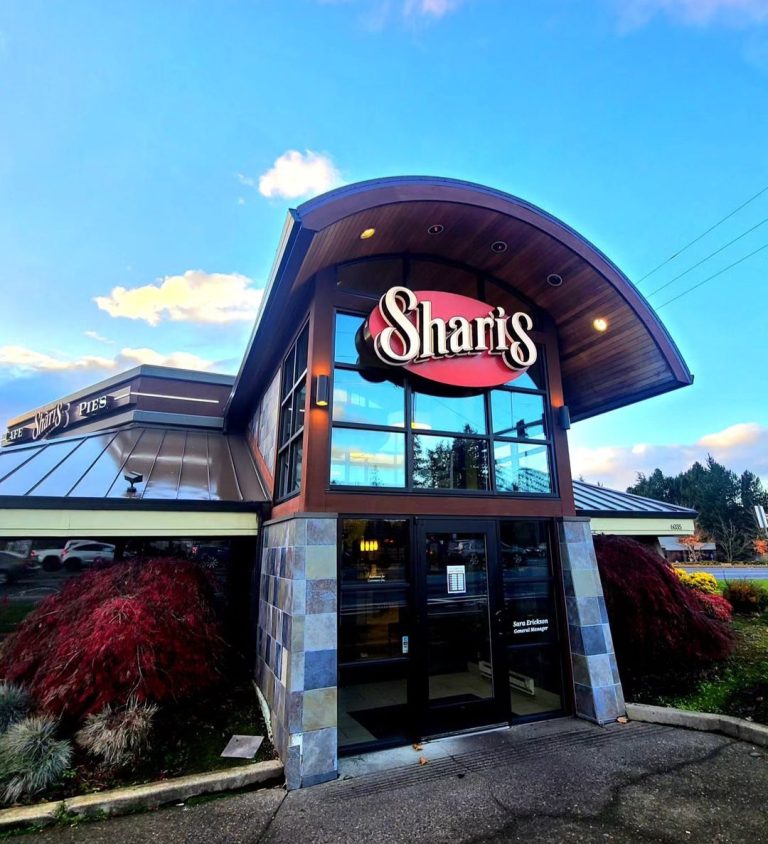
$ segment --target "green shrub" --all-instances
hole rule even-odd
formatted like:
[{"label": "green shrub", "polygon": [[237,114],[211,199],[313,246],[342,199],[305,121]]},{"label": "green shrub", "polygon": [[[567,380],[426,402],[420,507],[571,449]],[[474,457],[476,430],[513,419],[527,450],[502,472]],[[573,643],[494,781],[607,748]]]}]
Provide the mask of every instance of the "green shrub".
[{"label": "green shrub", "polygon": [[9,803],[16,802],[20,797],[40,792],[57,780],[69,767],[71,759],[71,747],[68,741],[55,739],[57,721],[47,716],[31,716],[10,726],[0,738],[0,780],[4,785],[3,799]]},{"label": "green shrub", "polygon": [[126,766],[137,762],[142,752],[148,745],[157,706],[138,702],[133,698],[127,706],[118,708],[109,706],[97,713],[88,716],[84,725],[75,736],[76,742],[90,753],[100,759],[107,766]]},{"label": "green shrub", "polygon": [[731,604],[735,612],[740,614],[759,613],[768,609],[768,591],[757,583],[747,580],[727,582],[723,595]]},{"label": "green shrub", "polygon": [[4,733],[11,725],[23,719],[29,712],[29,695],[22,687],[2,680],[0,684],[0,733]]}]

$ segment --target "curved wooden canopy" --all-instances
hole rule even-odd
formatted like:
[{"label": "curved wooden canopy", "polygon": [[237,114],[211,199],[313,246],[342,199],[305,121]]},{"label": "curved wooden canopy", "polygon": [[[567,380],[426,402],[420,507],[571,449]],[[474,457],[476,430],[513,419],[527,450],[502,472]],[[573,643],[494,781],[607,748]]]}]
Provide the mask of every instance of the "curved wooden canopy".
[{"label": "curved wooden canopy", "polygon": [[[585,418],[693,383],[693,379],[676,345],[649,304],[628,279],[603,253],[563,222],[523,200],[494,189],[462,181],[431,177],[395,177],[355,183],[314,198],[290,213],[257,325],[235,387],[231,410],[236,413],[259,367],[254,355],[284,314],[289,297],[317,272],[340,263],[373,256],[408,253],[455,261],[504,282],[550,315],[558,330],[564,395],[574,420]],[[604,334],[596,332],[592,323],[597,316],[606,319],[610,328]],[[546,282],[549,274],[561,275],[564,284],[555,288]],[[508,250],[498,253],[490,248],[495,241],[505,241]],[[363,241],[359,235],[366,228],[375,228],[375,236]],[[426,229],[438,223],[445,229],[436,237]]]}]

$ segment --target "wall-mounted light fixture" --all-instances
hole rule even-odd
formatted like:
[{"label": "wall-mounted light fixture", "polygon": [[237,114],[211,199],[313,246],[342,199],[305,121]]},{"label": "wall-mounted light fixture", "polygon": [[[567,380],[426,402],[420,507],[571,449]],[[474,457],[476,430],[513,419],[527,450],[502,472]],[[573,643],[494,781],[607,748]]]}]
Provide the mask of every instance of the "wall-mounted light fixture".
[{"label": "wall-mounted light fixture", "polygon": [[571,426],[571,422],[569,409],[567,405],[564,405],[559,408],[558,413],[558,422],[561,429],[565,430],[569,430]]},{"label": "wall-mounted light fixture", "polygon": [[330,393],[330,380],[328,375],[318,375],[315,379],[315,405],[318,407],[327,407],[329,403]]},{"label": "wall-mounted light fixture", "polygon": [[366,540],[364,539],[360,541],[360,548],[361,552],[373,552],[378,551],[379,547],[378,540]]}]

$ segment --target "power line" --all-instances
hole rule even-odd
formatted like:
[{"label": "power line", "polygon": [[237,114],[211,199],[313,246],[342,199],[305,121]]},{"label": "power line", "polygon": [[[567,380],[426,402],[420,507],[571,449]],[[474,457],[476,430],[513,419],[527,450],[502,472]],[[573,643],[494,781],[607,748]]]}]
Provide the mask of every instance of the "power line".
[{"label": "power line", "polygon": [[638,285],[655,273],[664,266],[676,258],[707,235],[756,199],[768,191],[768,186],[766,186],[701,234],[667,258],[642,277],[636,283]]},{"label": "power line", "polygon": [[715,256],[739,240],[752,232],[761,226],[768,222],[768,216],[754,226],[747,230],[730,241],[723,246],[703,258],[695,264],[691,266],[647,295],[647,297],[653,296],[673,283]]},{"label": "power line", "polygon": [[719,276],[728,270],[742,263],[756,254],[768,248],[768,243],[767,243],[750,253],[694,285],[684,291],[671,299],[656,307],[655,309],[658,310],[677,300],[710,281]]}]

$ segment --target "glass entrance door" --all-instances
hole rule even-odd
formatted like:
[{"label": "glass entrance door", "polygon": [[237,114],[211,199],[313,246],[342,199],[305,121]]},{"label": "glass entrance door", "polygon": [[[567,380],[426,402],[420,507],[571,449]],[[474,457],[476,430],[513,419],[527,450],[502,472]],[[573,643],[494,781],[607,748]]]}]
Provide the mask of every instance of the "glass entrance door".
[{"label": "glass entrance door", "polygon": [[494,578],[495,536],[491,527],[472,522],[450,523],[429,521],[419,525],[417,546],[420,552],[422,593],[420,635],[422,639],[423,689],[424,697],[422,734],[431,735],[504,721],[505,705],[498,675],[501,653],[497,633],[499,613],[494,603],[497,597],[489,587]]}]

